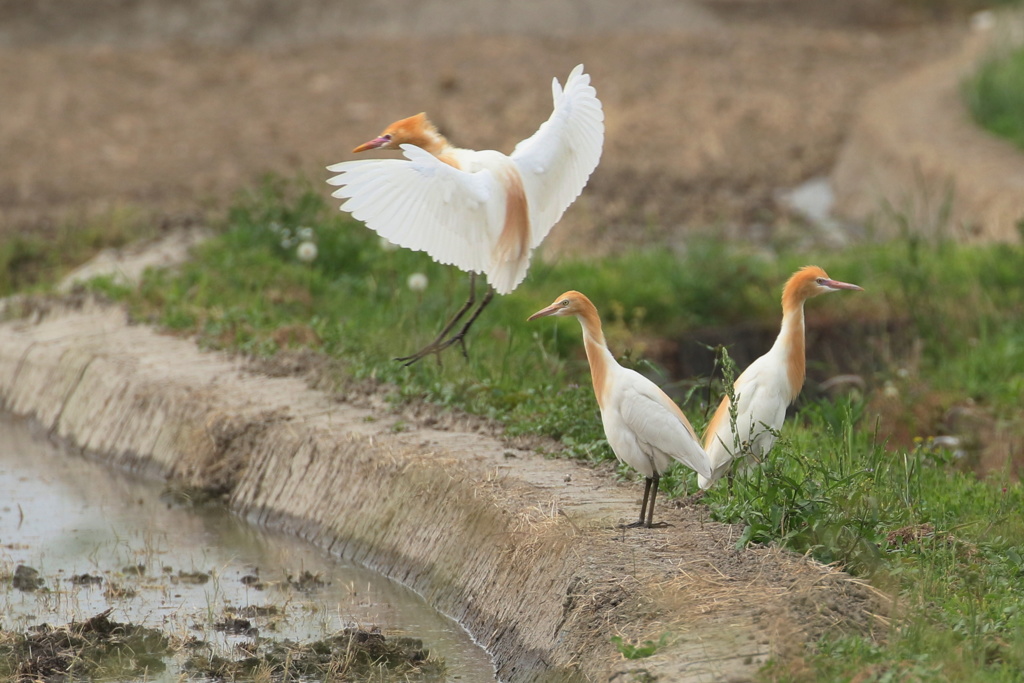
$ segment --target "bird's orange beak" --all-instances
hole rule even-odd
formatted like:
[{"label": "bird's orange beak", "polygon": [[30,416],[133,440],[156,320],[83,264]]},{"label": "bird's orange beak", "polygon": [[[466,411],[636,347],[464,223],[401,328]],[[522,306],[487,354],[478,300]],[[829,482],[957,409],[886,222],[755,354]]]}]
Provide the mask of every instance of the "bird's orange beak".
[{"label": "bird's orange beak", "polygon": [[353,149],[353,153],[357,153],[378,148],[390,142],[391,138],[389,137],[381,136],[366,142]]},{"label": "bird's orange beak", "polygon": [[537,312],[530,316],[527,320],[531,321],[538,318],[552,315],[563,309],[556,303],[555,303]]},{"label": "bird's orange beak", "polygon": [[863,288],[857,285],[829,279],[824,281],[822,285],[835,289],[853,290],[863,291]]}]

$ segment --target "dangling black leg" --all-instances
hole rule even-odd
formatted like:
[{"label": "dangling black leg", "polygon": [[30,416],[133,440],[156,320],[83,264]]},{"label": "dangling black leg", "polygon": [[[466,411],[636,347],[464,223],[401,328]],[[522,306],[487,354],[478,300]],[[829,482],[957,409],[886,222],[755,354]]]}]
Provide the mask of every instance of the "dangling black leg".
[{"label": "dangling black leg", "polygon": [[464,340],[465,335],[484,309],[491,301],[494,297],[495,291],[489,284],[487,291],[483,299],[480,304],[460,330],[459,332],[450,338],[440,347],[439,351],[444,349],[456,342],[459,342],[464,358],[468,359],[468,355]]},{"label": "dangling black leg", "polygon": [[480,304],[460,330],[452,336],[448,336],[459,322],[476,303],[476,273],[470,273],[470,291],[468,299],[449,321],[433,341],[412,355],[394,359],[410,366],[427,355],[435,354],[440,365],[440,353],[455,343],[459,343],[462,349],[464,357],[469,357],[464,342],[464,337],[473,323],[479,316],[482,311],[491,301],[495,293],[493,288],[488,285],[488,290]]}]

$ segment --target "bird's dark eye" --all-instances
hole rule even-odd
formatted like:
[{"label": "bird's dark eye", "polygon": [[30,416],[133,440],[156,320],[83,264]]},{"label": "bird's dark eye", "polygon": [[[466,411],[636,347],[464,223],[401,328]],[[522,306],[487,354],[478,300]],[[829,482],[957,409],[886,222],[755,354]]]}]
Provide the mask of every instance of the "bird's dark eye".
[{"label": "bird's dark eye", "polygon": [[562,307],[566,307],[569,305],[570,301],[567,299],[564,300],[560,302],[560,304]]},{"label": "bird's dark eye", "polygon": [[825,281],[825,279],[820,277],[816,279],[816,283],[820,285],[824,285]]},{"label": "bird's dark eye", "polygon": [[382,135],[381,137],[387,140],[391,140],[392,139],[392,135],[390,134],[384,134],[386,135]]}]

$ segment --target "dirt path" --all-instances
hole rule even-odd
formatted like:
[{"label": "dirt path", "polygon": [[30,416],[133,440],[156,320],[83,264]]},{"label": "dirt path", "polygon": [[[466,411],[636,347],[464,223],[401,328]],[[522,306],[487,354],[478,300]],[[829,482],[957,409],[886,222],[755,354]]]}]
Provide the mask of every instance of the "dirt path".
[{"label": "dirt path", "polygon": [[391,0],[375,3],[306,0],[298,4],[272,2],[174,3],[173,8],[154,0],[104,0],[73,11],[53,3],[0,0],[0,92],[11,93],[0,121],[0,147],[11,162],[0,166],[0,224],[5,230],[42,228],[55,219],[127,203],[150,208],[162,215],[200,215],[268,171],[325,179],[324,165],[350,157],[348,150],[400,116],[426,109],[459,145],[509,150],[551,112],[548,82],[583,61],[592,75],[608,116],[605,155],[589,187],[549,240],[548,251],[604,249],[623,242],[678,242],[694,228],[710,225],[736,238],[769,238],[781,228],[778,191],[831,170],[859,99],[868,88],[954,50],[963,28],[918,17],[906,5],[862,0],[832,1],[824,11],[819,0],[709,0],[701,4],[651,0],[628,12],[610,0],[504,3]]}]

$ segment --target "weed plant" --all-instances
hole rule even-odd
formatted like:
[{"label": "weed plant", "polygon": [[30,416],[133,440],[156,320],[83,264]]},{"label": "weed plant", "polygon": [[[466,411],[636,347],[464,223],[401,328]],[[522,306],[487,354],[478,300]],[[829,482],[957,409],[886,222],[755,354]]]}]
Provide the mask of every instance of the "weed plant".
[{"label": "weed plant", "polygon": [[[508,433],[551,436],[562,455],[606,462],[614,458],[605,441],[576,322],[531,327],[524,319],[566,289],[584,290],[600,307],[611,348],[626,363],[665,383],[658,366],[642,358],[646,339],[683,339],[695,327],[754,321],[777,330],[781,284],[797,267],[815,261],[836,277],[863,285],[866,292],[810,303],[807,314],[844,321],[896,321],[915,342],[911,360],[892,349],[866,349],[882,360],[867,381],[868,395],[804,404],[786,424],[771,455],[727,485],[714,487],[705,500],[717,519],[743,525],[742,543],[775,543],[847,568],[895,596],[888,630],[827,640],[801,670],[777,664],[765,674],[776,680],[1017,680],[1024,664],[1024,614],[1019,587],[1024,576],[1024,529],[1020,519],[1022,489],[1003,472],[984,482],[925,437],[908,447],[886,442],[870,400],[883,381],[898,379],[905,390],[938,395],[945,404],[970,400],[1003,422],[1020,426],[1024,373],[1024,251],[1019,247],[957,246],[909,238],[886,245],[856,245],[839,253],[786,255],[774,259],[716,242],[698,241],[679,254],[666,250],[626,252],[601,260],[536,261],[526,282],[511,295],[497,298],[472,329],[467,360],[452,348],[438,364],[430,357],[407,369],[392,360],[427,343],[466,295],[469,278],[418,253],[388,248],[372,233],[329,206],[307,185],[273,179],[239,199],[219,235],[200,248],[196,259],[174,272],[151,271],[137,291],[125,292],[99,282],[96,287],[127,299],[135,316],[196,337],[206,346],[265,355],[290,346],[310,346],[343,360],[349,378],[389,385],[393,401],[424,400],[501,420]],[[708,416],[706,377],[687,386],[669,386],[699,430]],[[675,495],[695,490],[694,475],[677,468],[661,485]],[[316,241],[317,257],[308,263],[298,258],[296,241]],[[413,273],[426,275],[426,288],[409,289]],[[719,379],[713,379],[712,404],[722,394]],[[921,425],[919,435],[929,437],[933,425]]]}]

